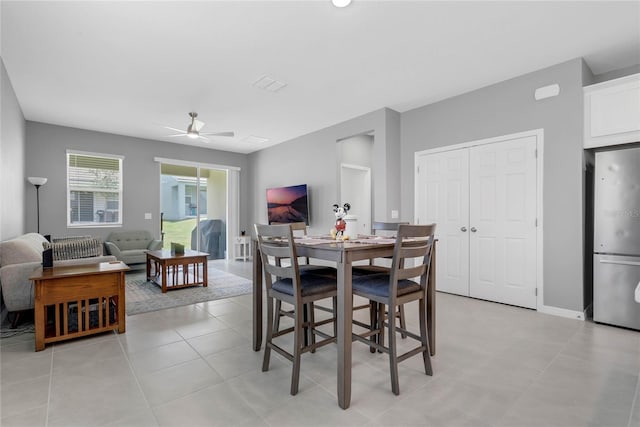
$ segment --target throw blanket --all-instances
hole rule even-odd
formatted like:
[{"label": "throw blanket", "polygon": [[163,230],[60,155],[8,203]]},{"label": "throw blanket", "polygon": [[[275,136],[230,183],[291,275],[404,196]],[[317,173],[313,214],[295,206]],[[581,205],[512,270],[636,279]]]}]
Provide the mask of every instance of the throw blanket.
[{"label": "throw blanket", "polygon": [[45,250],[51,248],[53,253],[53,260],[64,260],[103,256],[103,246],[102,242],[99,238],[95,238],[91,236],[79,236],[77,237],[69,237],[54,239],[53,242],[43,242],[43,247]]}]

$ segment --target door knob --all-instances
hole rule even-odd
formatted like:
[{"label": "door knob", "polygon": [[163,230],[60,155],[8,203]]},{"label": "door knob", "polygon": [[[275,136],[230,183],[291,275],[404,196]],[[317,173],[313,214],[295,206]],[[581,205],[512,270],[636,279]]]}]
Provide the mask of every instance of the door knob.
[{"label": "door knob", "polygon": [[463,232],[466,232],[467,230],[467,228],[463,226],[464,227],[462,227],[459,229]]},{"label": "door knob", "polygon": [[475,227],[471,227],[470,231],[475,233],[477,230]]}]

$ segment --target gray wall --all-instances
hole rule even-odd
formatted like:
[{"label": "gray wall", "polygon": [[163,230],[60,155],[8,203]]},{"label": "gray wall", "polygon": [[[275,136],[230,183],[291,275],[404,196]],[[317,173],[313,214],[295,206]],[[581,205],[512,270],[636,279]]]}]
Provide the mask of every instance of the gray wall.
[{"label": "gray wall", "polygon": [[594,84],[631,75],[640,73],[640,64],[637,65],[635,65],[621,69],[615,70],[605,73],[593,76],[593,81],[588,84]]},{"label": "gray wall", "polygon": [[373,136],[369,135],[359,135],[340,141],[338,144],[340,162],[345,164],[356,165],[364,167],[372,168],[372,156],[374,140]]},{"label": "gray wall", "polygon": [[[544,304],[576,311],[583,310],[583,271],[582,186],[583,144],[582,59],[576,59],[433,104],[403,113],[401,119],[402,149],[402,220],[413,220],[414,198],[414,152],[539,128],[544,128],[544,197],[543,201],[544,231]],[[540,101],[534,101],[534,89],[554,83],[560,84],[560,96]]]},{"label": "gray wall", "polygon": [[25,164],[25,120],[3,62],[0,57],[0,71],[1,75],[0,86],[1,101],[0,140],[0,241],[9,239],[24,233],[25,229],[25,200],[27,195],[35,200],[35,188],[26,181]]},{"label": "gray wall", "polygon": [[[159,164],[154,161],[154,157],[159,157],[179,160],[240,167],[240,224],[247,222],[245,199],[241,196],[248,192],[246,176],[246,155],[158,141],[148,140],[27,121],[26,128],[26,174],[42,176],[49,178],[48,183],[40,189],[41,212],[40,225],[41,233],[54,236],[91,235],[104,237],[111,231],[134,229],[146,229],[159,238],[160,190]],[[66,193],[66,149],[98,153],[123,155],[123,216],[124,222],[122,228],[67,228],[66,221],[67,200]],[[35,231],[36,225],[35,198],[27,200],[26,224],[27,231]],[[153,214],[153,220],[145,220],[144,215],[147,211]]]},{"label": "gray wall", "polygon": [[389,175],[389,170],[398,170],[400,165],[392,165],[394,158],[387,155],[390,146],[395,147],[399,146],[399,126],[392,126],[398,122],[397,113],[388,109],[381,109],[370,113],[249,155],[250,183],[250,202],[249,226],[256,222],[267,223],[266,202],[266,188],[302,184],[309,185],[310,221],[310,233],[328,233],[335,221],[331,205],[338,202],[338,194],[339,190],[337,181],[339,156],[337,141],[348,137],[374,131],[374,141],[372,153],[373,217],[383,221],[389,216],[392,209],[399,209],[399,196],[395,196],[399,183],[399,176]]},{"label": "gray wall", "polygon": [[[402,201],[403,194],[400,190],[403,165],[401,157],[402,148],[401,143],[401,114],[393,110],[388,110],[385,120],[386,142],[387,140],[385,156],[387,160],[387,166],[385,180],[387,184],[386,189],[386,198],[385,202],[388,208],[383,216],[374,215],[372,220],[377,221],[398,221],[391,218],[391,210],[398,210],[400,217],[412,215],[412,212],[403,212]],[[374,179],[373,185],[377,185]]]}]

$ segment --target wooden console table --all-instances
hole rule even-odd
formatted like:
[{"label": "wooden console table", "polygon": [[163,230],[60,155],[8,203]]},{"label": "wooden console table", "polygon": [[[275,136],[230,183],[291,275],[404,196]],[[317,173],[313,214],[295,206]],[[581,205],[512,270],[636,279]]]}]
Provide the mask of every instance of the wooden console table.
[{"label": "wooden console table", "polygon": [[[168,248],[162,250],[148,251],[146,257],[146,270],[147,280],[152,281],[161,286],[163,294],[168,290],[201,285],[206,288],[208,283],[207,266],[208,253],[201,252],[190,250],[185,250],[184,254],[172,254]],[[193,265],[192,269],[189,268]]]},{"label": "wooden console table", "polygon": [[45,344],[104,332],[117,329],[119,333],[125,333],[125,281],[124,276],[129,267],[121,262],[108,262],[95,264],[60,267],[44,269],[30,279],[34,281],[35,295],[35,351],[44,350]]}]

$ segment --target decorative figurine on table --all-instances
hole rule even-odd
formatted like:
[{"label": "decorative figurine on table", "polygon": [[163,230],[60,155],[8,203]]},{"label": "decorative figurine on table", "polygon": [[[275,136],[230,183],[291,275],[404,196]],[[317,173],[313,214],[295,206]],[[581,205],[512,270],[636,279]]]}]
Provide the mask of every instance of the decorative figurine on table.
[{"label": "decorative figurine on table", "polygon": [[331,235],[333,239],[338,240],[343,240],[345,236],[344,237],[344,232],[346,228],[346,223],[344,219],[351,207],[349,203],[345,203],[341,208],[338,204],[333,204],[333,210],[336,218],[335,227],[331,231]]}]

